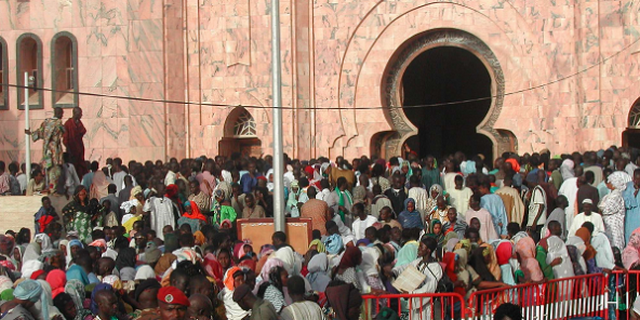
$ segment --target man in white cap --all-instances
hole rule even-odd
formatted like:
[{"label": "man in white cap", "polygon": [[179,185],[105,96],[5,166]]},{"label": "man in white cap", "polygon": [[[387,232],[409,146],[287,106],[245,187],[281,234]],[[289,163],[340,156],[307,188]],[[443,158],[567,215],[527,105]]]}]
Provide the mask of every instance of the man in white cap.
[{"label": "man in white cap", "polygon": [[594,235],[605,231],[602,216],[598,213],[591,212],[595,207],[591,199],[587,198],[582,201],[583,211],[574,217],[573,221],[569,229],[568,236],[574,236],[577,230],[582,227],[583,223],[590,222],[594,225],[594,229],[593,233]]}]

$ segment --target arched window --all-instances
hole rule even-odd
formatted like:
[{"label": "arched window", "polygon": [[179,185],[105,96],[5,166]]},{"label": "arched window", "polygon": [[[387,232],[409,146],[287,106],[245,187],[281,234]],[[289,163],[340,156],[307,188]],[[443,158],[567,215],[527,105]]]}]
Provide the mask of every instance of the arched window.
[{"label": "arched window", "polygon": [[628,128],[631,129],[640,129],[640,101],[639,101],[634,104],[629,113],[628,120]]},{"label": "arched window", "polygon": [[[42,72],[43,67],[42,62],[42,43],[37,35],[30,33],[26,33],[17,38],[17,53],[16,58],[17,84],[22,86],[27,84],[24,83],[24,73],[27,72],[34,80],[35,87],[44,87]],[[43,91],[39,90],[29,89],[28,97],[30,108],[39,109],[43,109]],[[18,87],[18,109],[24,109],[24,89]]]},{"label": "arched window", "polygon": [[6,43],[3,38],[0,37],[0,109],[8,109],[8,87],[6,86],[8,83],[8,60],[7,47]]},{"label": "arched window", "polygon": [[243,110],[239,116],[234,124],[234,129],[233,133],[234,137],[239,138],[250,138],[257,137],[256,132],[256,123],[254,119],[251,114],[247,110]]},{"label": "arched window", "polygon": [[78,106],[78,95],[71,92],[78,92],[78,75],[77,40],[70,32],[60,32],[53,37],[51,44],[51,53],[52,87],[55,91],[52,94],[52,105],[55,107],[73,107]]}]

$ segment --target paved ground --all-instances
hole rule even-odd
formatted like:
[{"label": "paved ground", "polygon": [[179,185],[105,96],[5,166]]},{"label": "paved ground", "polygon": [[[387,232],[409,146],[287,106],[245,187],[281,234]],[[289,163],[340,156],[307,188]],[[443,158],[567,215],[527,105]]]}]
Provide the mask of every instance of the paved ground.
[{"label": "paved ground", "polygon": [[[42,196],[34,196],[30,197],[22,196],[4,196],[0,198],[0,230],[3,235],[6,230],[13,230],[17,232],[19,229],[24,227],[29,228],[34,235],[34,214],[38,211],[41,206],[41,200]],[[60,214],[62,208],[67,202],[66,197],[55,196],[50,198],[58,214]]]}]

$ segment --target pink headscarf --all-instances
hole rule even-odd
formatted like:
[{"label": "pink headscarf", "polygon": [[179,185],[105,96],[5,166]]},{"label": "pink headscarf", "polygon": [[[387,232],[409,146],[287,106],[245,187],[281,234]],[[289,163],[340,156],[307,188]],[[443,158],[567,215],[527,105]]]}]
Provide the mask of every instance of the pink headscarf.
[{"label": "pink headscarf", "polygon": [[102,249],[103,251],[106,250],[107,246],[107,241],[106,243],[105,239],[97,239],[89,244],[90,247],[97,247]]},{"label": "pink headscarf", "polygon": [[55,298],[59,294],[65,292],[66,278],[66,274],[63,270],[55,269],[50,271],[46,277],[46,281],[50,284],[52,291],[52,298]]},{"label": "pink headscarf", "polygon": [[271,269],[278,266],[283,267],[284,267],[284,262],[281,260],[277,258],[269,258],[265,263],[262,268],[260,272],[260,276],[261,276],[263,282],[269,280],[269,273]]},{"label": "pink headscarf", "polygon": [[216,257],[212,253],[208,253],[205,257],[203,263],[204,268],[208,275],[214,279],[219,288],[222,288],[223,283],[222,282],[224,275],[224,270],[220,263],[217,261]]},{"label": "pink headscarf", "polygon": [[538,262],[535,258],[536,251],[536,247],[535,243],[532,238],[528,237],[524,237],[518,241],[516,246],[518,254],[520,255],[521,263],[520,267],[523,272],[526,281],[533,281],[538,282],[543,280],[544,276],[541,270]]}]

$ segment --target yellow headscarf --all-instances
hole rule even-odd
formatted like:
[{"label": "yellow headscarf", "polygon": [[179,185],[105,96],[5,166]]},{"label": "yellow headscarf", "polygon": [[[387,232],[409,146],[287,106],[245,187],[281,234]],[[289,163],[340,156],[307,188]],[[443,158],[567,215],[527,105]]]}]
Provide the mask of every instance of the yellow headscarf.
[{"label": "yellow headscarf", "polygon": [[314,239],[309,245],[309,250],[312,246],[316,246],[316,251],[319,253],[326,253],[326,250],[324,245],[321,240],[317,239]]}]

